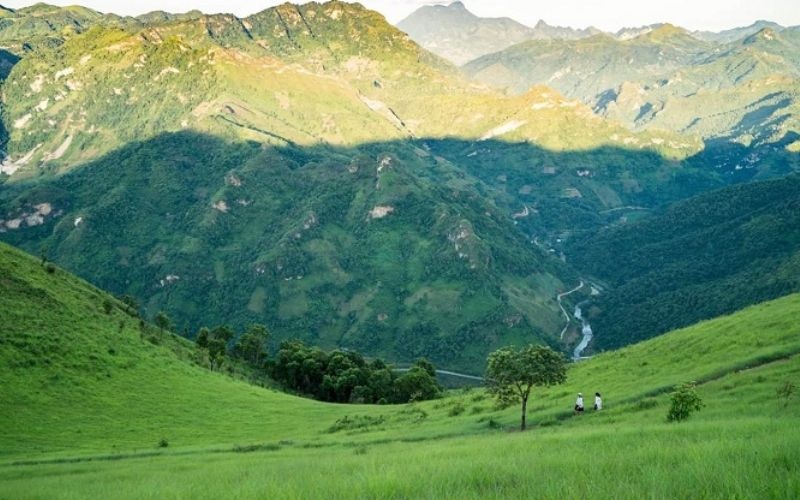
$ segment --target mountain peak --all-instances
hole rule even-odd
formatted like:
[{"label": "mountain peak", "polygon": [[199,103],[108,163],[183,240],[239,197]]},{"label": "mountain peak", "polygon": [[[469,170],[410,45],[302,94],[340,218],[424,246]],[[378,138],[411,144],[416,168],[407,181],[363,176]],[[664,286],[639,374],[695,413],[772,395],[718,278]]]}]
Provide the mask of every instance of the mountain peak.
[{"label": "mountain peak", "polygon": [[771,27],[764,27],[754,34],[753,34],[746,38],[743,42],[745,44],[751,44],[756,43],[762,41],[768,42],[778,40],[779,36],[777,32]]}]

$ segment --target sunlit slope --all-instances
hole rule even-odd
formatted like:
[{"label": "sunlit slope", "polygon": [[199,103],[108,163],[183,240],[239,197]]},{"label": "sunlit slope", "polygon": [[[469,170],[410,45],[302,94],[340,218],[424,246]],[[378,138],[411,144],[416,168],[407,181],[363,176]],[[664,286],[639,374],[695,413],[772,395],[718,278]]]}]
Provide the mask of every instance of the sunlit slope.
[{"label": "sunlit slope", "polygon": [[422,137],[501,137],[528,140],[553,149],[584,149],[617,142],[629,148],[658,151],[670,157],[685,157],[701,149],[698,140],[656,130],[631,137],[619,124],[599,119],[586,107],[541,89],[529,95],[509,97],[465,80],[456,69],[418,46],[378,14],[358,5],[333,1],[322,4],[281,5],[242,20],[230,15],[191,16],[137,21],[123,26],[103,21],[55,46],[27,54],[11,70],[4,84],[3,120],[9,135],[4,172],[22,178],[73,167],[129,142],[189,128],[227,137],[236,137],[274,144],[358,144],[370,141]]}]

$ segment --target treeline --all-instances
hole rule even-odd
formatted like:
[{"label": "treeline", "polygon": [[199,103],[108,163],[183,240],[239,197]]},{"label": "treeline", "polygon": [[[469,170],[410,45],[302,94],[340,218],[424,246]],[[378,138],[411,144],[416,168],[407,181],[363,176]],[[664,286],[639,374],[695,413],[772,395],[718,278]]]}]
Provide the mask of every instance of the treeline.
[{"label": "treeline", "polygon": [[441,388],[436,379],[435,367],[428,360],[420,359],[405,373],[399,374],[379,358],[368,362],[360,353],[346,350],[337,350],[326,352],[319,348],[308,346],[299,341],[287,341],[282,343],[278,352],[270,367],[272,377],[288,388],[323,401],[343,403],[373,403],[377,404],[400,403],[436,398],[440,394]]},{"label": "treeline", "polygon": [[[283,341],[275,357],[270,357],[268,347],[270,335],[266,327],[259,324],[253,324],[238,335],[230,326],[222,325],[211,328],[203,327],[198,330],[195,340],[196,352],[194,362],[213,371],[225,371],[232,374],[244,365],[251,371],[251,380],[270,378],[287,389],[322,401],[344,403],[377,404],[404,403],[435,398],[440,395],[442,389],[437,380],[434,364],[424,359],[420,359],[406,371],[400,373],[380,359],[367,360],[358,352],[347,350],[336,350],[327,352],[318,347],[308,346],[299,340]],[[154,317],[155,324],[162,332],[171,330],[172,323],[165,313],[161,312]]]}]

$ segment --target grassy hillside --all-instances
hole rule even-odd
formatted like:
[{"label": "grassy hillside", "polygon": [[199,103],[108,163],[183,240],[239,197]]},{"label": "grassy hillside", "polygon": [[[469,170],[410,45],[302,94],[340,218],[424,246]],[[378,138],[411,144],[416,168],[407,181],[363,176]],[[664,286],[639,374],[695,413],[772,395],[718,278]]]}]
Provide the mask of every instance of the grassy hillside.
[{"label": "grassy hillside", "polygon": [[[442,400],[403,406],[336,406],[296,398],[253,387],[194,367],[174,353],[181,350],[141,340],[136,325],[118,309],[106,314],[96,303],[107,296],[61,270],[50,273],[22,253],[4,247],[0,259],[2,333],[0,349],[3,404],[0,408],[0,495],[14,498],[103,496],[108,497],[173,496],[306,497],[424,496],[456,498],[526,496],[564,497],[591,493],[602,496],[632,497],[644,494],[794,497],[800,490],[797,473],[799,436],[795,424],[800,408],[795,398],[785,407],[774,391],[786,381],[797,383],[800,372],[798,331],[800,296],[792,295],[572,366],[566,385],[534,393],[530,419],[537,427],[526,433],[504,432],[518,422],[517,409],[497,410],[481,391],[457,392]],[[706,407],[684,424],[666,424],[666,389],[688,379],[698,380]],[[603,391],[607,408],[601,413],[570,417],[575,392]],[[161,438],[168,440],[168,448],[157,448]]]},{"label": "grassy hillside", "polygon": [[637,222],[618,225],[584,235],[567,245],[567,253],[575,265],[612,286],[608,293],[592,302],[596,347],[614,348],[702,320],[734,311],[746,306],[800,290],[800,177],[796,176],[738,186],[708,193],[676,204],[663,212]]}]

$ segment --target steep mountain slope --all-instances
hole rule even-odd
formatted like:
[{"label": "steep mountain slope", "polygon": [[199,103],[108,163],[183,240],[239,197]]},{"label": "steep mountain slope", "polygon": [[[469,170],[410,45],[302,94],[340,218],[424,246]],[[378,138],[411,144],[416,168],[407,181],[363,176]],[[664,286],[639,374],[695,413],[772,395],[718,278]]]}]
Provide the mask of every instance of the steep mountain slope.
[{"label": "steep mountain slope", "polygon": [[592,321],[597,348],[612,348],[657,335],[675,328],[739,309],[745,306],[800,290],[800,176],[737,186],[705,194],[676,204],[664,212],[634,223],[624,224],[584,236],[567,245],[566,252],[572,262],[610,285],[611,289],[598,299],[592,299],[594,317]]},{"label": "steep mountain slope", "polygon": [[[566,385],[536,391],[529,419],[538,426],[527,433],[502,431],[518,423],[518,408],[495,409],[482,390],[455,393],[441,400],[400,406],[329,405],[259,389],[192,366],[167,349],[141,339],[135,322],[115,307],[107,315],[101,301],[114,299],[59,270],[49,274],[33,259],[0,244],[0,276],[6,292],[0,296],[0,317],[5,327],[0,333],[0,398],[0,494],[11,497],[224,496],[250,497],[365,496],[452,494],[461,498],[485,496],[487,487],[503,484],[504,495],[529,496],[546,492],[558,497],[601,491],[617,498],[632,490],[657,493],[667,481],[672,492],[689,495],[703,487],[739,496],[797,491],[796,473],[798,404],[776,398],[775,388],[798,378],[798,295],[786,297],[571,366]],[[706,406],[687,422],[664,423],[669,389],[688,379],[696,380]],[[590,389],[601,388],[607,405],[602,412],[571,419],[573,394]],[[519,462],[536,460],[537,467],[520,473]],[[628,477],[623,489],[608,475]],[[605,472],[579,474],[587,465]],[[721,452],[740,460],[718,461]],[[405,479],[424,475],[425,481]],[[586,446],[599,451],[586,455]]]},{"label": "steep mountain slope", "polygon": [[15,223],[5,223],[4,239],[35,252],[39,245],[49,246],[53,259],[118,293],[128,292],[143,300],[149,315],[163,308],[191,331],[203,324],[265,322],[282,338],[299,336],[316,344],[345,346],[407,362],[423,354],[449,366],[477,371],[486,351],[504,342],[547,339],[558,323],[558,310],[549,299],[570,275],[556,260],[530,246],[507,215],[480,195],[481,186],[459,173],[451,164],[403,142],[367,145],[355,149],[315,148],[263,148],[253,143],[226,143],[208,136],[180,133],[130,145],[71,174],[31,187],[13,185],[2,194]]},{"label": "steep mountain slope", "polygon": [[398,28],[409,34],[412,39],[426,49],[455,64],[461,65],[487,54],[497,52],[522,41],[536,39],[575,39],[587,37],[601,32],[594,28],[579,30],[563,27],[551,26],[540,20],[532,29],[509,18],[482,18],[467,10],[462,2],[456,1],[446,5],[428,5],[421,7],[397,24]]}]

